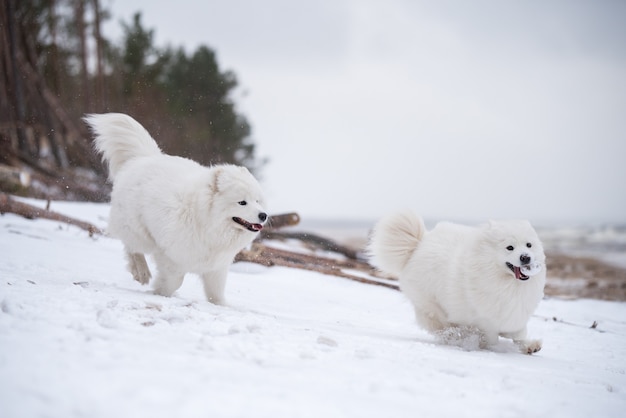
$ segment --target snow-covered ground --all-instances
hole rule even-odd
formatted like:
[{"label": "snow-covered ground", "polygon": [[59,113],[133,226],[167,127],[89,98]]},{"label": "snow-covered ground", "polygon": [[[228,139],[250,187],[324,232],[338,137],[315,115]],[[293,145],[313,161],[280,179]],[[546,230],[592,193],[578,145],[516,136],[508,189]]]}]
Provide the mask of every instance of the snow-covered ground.
[{"label": "snow-covered ground", "polygon": [[[120,242],[106,237],[91,238],[83,230],[47,220],[30,221],[8,213],[0,217],[0,418],[37,417],[449,417],[617,417],[626,414],[626,303],[545,299],[530,322],[530,335],[543,338],[543,350],[532,356],[519,354],[511,342],[502,339],[496,349],[471,351],[440,344],[414,324],[410,306],[398,291],[304,271],[237,263],[232,267],[227,288],[228,306],[215,306],[205,301],[199,279],[189,275],[180,291],[172,298],[157,296],[131,279],[125,268]],[[53,202],[52,209],[102,226],[106,224],[108,205]]]}]

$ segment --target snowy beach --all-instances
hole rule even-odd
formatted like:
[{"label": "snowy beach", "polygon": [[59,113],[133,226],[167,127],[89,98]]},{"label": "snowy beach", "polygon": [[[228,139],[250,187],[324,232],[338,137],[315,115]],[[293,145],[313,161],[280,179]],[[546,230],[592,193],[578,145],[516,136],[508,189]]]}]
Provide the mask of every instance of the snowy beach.
[{"label": "snowy beach", "polygon": [[[415,325],[409,303],[398,291],[300,270],[243,263],[232,265],[227,286],[228,306],[215,306],[205,300],[199,279],[190,274],[173,298],[160,297],[133,281],[125,269],[121,242],[104,236],[90,237],[85,231],[53,221],[26,219],[7,213],[0,220],[0,417],[33,417],[357,417],[452,416],[511,417],[618,417],[626,411],[626,303],[585,299],[544,298],[529,324],[529,335],[543,339],[543,349],[533,356],[521,355],[510,341],[503,340],[492,350],[468,350],[464,347],[444,345]],[[106,204],[52,202],[54,210],[105,227],[109,209]]]}]

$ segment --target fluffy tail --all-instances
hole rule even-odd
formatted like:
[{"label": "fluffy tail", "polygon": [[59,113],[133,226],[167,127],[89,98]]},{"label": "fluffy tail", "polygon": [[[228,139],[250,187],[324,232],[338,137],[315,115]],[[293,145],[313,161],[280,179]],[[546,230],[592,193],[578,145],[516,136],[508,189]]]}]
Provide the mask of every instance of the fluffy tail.
[{"label": "fluffy tail", "polygon": [[86,115],[83,119],[91,128],[95,135],[95,147],[98,152],[102,154],[103,160],[107,161],[109,169],[109,177],[112,182],[122,166],[129,160],[138,157],[160,154],[161,150],[145,128],[134,119],[126,114],[116,113],[107,113],[105,114],[92,114]]},{"label": "fluffy tail", "polygon": [[405,211],[384,218],[374,227],[367,250],[373,265],[386,272],[396,276],[399,276],[417,247],[423,236],[425,231],[425,226],[422,219],[411,211]]}]

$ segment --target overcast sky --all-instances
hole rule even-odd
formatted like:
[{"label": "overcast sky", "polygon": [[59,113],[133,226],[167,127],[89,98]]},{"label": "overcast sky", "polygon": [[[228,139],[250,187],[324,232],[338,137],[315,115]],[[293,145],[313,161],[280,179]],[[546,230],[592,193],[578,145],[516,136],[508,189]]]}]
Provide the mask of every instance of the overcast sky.
[{"label": "overcast sky", "polygon": [[113,40],[121,38],[120,19],[129,22],[134,11],[141,11],[144,27],[155,29],[156,45],[184,46],[189,53],[202,44],[215,50],[221,67],[235,72],[241,86],[234,98],[240,111],[250,120],[259,156],[270,160],[261,175],[271,212],[297,211],[305,217],[368,220],[407,207],[431,219],[482,221],[489,219],[526,218],[534,222],[626,222],[626,1],[601,0],[494,1],[338,0],[296,1],[282,0],[176,1],[166,0],[104,0],[114,16],[104,29]]}]

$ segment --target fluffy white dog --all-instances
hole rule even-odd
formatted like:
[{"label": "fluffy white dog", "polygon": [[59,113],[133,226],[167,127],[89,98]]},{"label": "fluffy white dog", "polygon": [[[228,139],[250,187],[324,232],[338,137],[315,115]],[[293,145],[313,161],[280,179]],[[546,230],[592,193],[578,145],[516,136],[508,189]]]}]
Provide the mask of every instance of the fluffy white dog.
[{"label": "fluffy white dog", "polygon": [[108,230],[111,235],[120,239],[124,244],[129,270],[138,282],[146,285],[152,276],[145,260],[145,254],[153,255],[157,268],[155,290],[158,295],[170,296],[181,286],[185,273],[192,272],[201,276],[207,299],[215,304],[223,303],[228,269],[236,254],[253,240],[262,229],[268,217],[263,208],[264,202],[260,185],[246,168],[230,165],[203,166],[189,159],[163,154],[148,132],[136,120],[125,114],[110,113],[86,115],[85,120],[95,133],[95,147],[108,163],[110,180],[113,184]]},{"label": "fluffy white dog", "polygon": [[417,322],[426,329],[438,335],[462,334],[468,331],[478,336],[482,347],[497,343],[499,336],[513,339],[524,353],[530,354],[541,350],[541,340],[527,340],[527,322],[542,298],[545,281],[545,257],[542,245],[535,231],[528,221],[493,221],[481,226],[473,227],[444,222],[438,224],[431,231],[427,231],[422,219],[409,211],[383,218],[374,228],[368,250],[373,264],[382,270],[399,277],[401,289],[414,305]]}]

